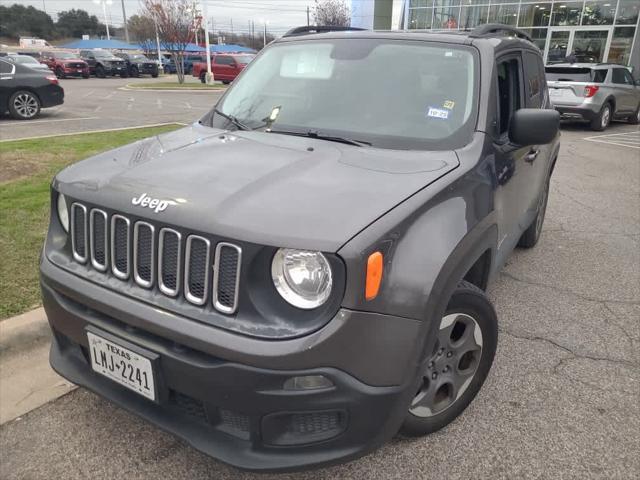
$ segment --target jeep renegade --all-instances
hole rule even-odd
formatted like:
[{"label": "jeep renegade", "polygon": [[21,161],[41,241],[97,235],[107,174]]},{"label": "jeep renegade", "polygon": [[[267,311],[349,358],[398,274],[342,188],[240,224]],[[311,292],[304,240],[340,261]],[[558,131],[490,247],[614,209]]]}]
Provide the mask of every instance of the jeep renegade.
[{"label": "jeep renegade", "polygon": [[515,246],[533,247],[540,237],[552,173],[559,147],[559,114],[550,106],[541,53],[524,33],[507,26],[487,25],[459,34],[354,31],[319,27],[296,28],[263,50],[204,118],[188,127],[106,152],[64,169],[53,179],[51,222],[41,261],[42,297],[54,335],[50,364],[63,376],[180,437],[207,454],[238,467],[255,470],[294,470],[352,459],[375,449],[396,434],[425,435],[446,426],[465,410],[480,389],[490,369],[497,345],[497,316],[484,288]]}]

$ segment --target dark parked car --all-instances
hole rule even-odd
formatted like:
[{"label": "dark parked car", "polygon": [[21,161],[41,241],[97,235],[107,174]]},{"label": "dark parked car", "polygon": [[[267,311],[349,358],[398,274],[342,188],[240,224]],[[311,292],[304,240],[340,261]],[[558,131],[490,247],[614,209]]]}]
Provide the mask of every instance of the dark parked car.
[{"label": "dark parked car", "polygon": [[3,56],[0,60],[0,114],[8,111],[12,117],[18,120],[27,120],[37,117],[41,109],[62,104],[64,100],[64,90],[58,83],[56,76],[50,72],[45,73],[21,64],[13,63]]},{"label": "dark parked car", "polygon": [[70,76],[86,78],[89,78],[90,74],[89,65],[77,54],[69,52],[57,51],[47,51],[41,53],[40,61],[53,71],[58,78],[65,78]]},{"label": "dark parked car", "polygon": [[100,78],[104,78],[107,76],[112,76],[119,75],[124,78],[128,76],[126,62],[122,59],[114,55],[110,52],[106,50],[95,49],[93,50],[82,50],[80,53],[81,58],[89,65],[90,73],[95,75]]},{"label": "dark parked car", "polygon": [[158,77],[159,71],[157,62],[149,59],[144,54],[118,53],[114,54],[125,61],[128,69],[128,76],[137,77],[145,74],[150,75],[154,78]]},{"label": "dark parked car", "polygon": [[8,55],[3,58],[10,62],[17,64],[23,65],[32,69],[40,71],[43,73],[50,73],[50,69],[45,65],[40,62],[32,56],[19,54],[17,55]]},{"label": "dark parked car", "polygon": [[399,432],[419,436],[441,429],[462,413],[478,393],[491,367],[498,340],[498,318],[485,289],[516,246],[533,247],[540,238],[552,174],[559,149],[559,115],[549,103],[541,52],[523,32],[506,26],[485,25],[469,33],[343,32],[327,27],[299,27],[270,44],[243,72],[209,113],[192,126],[100,154],[63,170],[53,179],[51,222],[40,265],[43,302],[54,333],[50,361],[58,373],[181,437],[204,452],[236,466],[256,470],[289,470],[346,460],[368,453]]}]

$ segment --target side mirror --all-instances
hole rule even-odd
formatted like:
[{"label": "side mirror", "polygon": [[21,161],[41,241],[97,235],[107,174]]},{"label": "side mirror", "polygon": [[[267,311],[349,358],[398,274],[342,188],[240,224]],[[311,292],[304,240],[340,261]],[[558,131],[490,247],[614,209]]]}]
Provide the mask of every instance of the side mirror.
[{"label": "side mirror", "polygon": [[529,109],[525,108],[516,111],[511,121],[509,129],[509,138],[512,143],[522,146],[537,145],[550,143],[556,136],[559,130],[560,116],[559,112],[553,109]]}]

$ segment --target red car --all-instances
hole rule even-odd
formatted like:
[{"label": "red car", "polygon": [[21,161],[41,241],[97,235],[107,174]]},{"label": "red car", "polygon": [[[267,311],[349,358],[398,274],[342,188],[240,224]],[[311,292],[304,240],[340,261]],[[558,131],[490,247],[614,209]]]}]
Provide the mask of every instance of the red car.
[{"label": "red car", "polygon": [[[236,78],[246,66],[256,55],[250,54],[217,54],[212,56],[212,61],[211,66],[214,80],[220,81],[224,84],[228,84]],[[198,62],[193,64],[192,71],[192,76],[200,78],[201,82],[205,84],[206,78],[207,66],[206,62]]]},{"label": "red car", "polygon": [[76,54],[68,52],[56,51],[44,51],[40,57],[40,62],[46,65],[55,73],[58,78],[65,78],[69,76],[80,76],[84,78],[90,78],[89,65]]}]

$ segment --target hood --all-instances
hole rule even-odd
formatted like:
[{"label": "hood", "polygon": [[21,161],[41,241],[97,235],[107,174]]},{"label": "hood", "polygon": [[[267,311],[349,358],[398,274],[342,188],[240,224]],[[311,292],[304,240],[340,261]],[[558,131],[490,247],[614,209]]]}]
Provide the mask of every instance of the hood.
[{"label": "hood", "polygon": [[79,63],[86,64],[86,63],[83,59],[79,58],[75,58],[73,59],[65,59],[59,60],[60,62],[64,64],[75,63]]},{"label": "hood", "polygon": [[[335,252],[354,235],[411,195],[457,167],[459,163],[454,152],[400,151],[359,147],[320,140],[260,132],[225,132],[196,124],[185,128],[110,151],[71,166],[59,173],[53,186],[70,197],[162,223],[258,244]],[[159,201],[152,206],[162,205],[166,208],[150,208],[132,203],[133,198],[139,200],[142,194]]]}]

